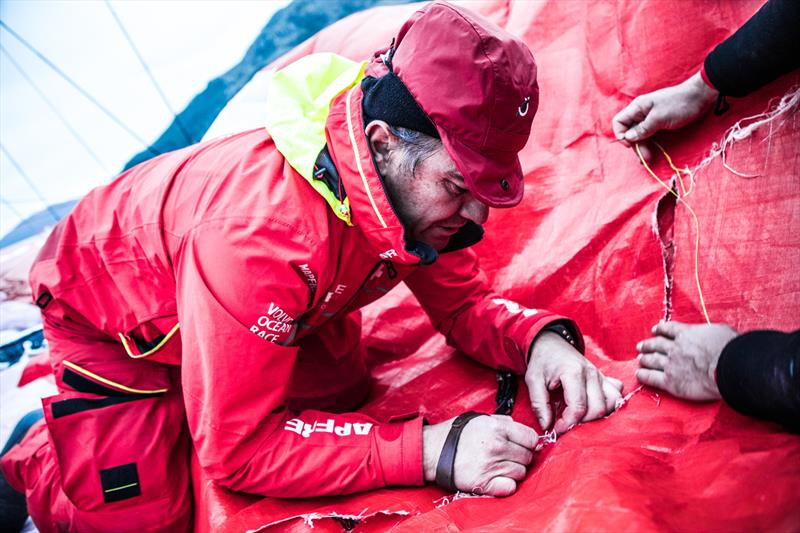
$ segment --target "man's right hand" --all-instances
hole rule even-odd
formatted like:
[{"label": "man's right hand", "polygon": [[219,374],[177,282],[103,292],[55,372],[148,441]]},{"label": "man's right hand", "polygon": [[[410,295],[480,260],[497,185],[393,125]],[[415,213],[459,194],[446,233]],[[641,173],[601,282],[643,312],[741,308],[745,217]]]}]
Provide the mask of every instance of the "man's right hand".
[{"label": "man's right hand", "polygon": [[[502,497],[511,495],[516,491],[517,485],[526,475],[528,466],[532,461],[538,436],[534,430],[522,424],[512,421],[511,417],[499,415],[475,417],[467,423],[461,434],[455,458],[453,480],[459,491]],[[423,464],[425,481],[432,482],[436,477],[436,467],[446,438],[454,419],[437,424],[423,427]]]}]

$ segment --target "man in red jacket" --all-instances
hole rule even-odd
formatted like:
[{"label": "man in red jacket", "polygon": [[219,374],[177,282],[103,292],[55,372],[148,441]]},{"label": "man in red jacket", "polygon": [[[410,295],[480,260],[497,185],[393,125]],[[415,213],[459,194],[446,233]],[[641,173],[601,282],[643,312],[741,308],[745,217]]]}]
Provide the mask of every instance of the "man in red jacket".
[{"label": "man in red jacket", "polygon": [[[436,1],[414,14],[389,47],[361,65],[331,54],[310,55],[275,74],[270,82],[267,127],[193,146],[143,163],[88,195],[52,233],[31,272],[33,294],[42,311],[59,396],[44,399],[45,419],[2,459],[3,473],[12,487],[25,493],[32,518],[42,531],[179,531],[190,527],[189,445],[208,475],[232,490],[282,497],[305,497],[435,481],[448,488],[501,496],[513,493],[532,460],[537,433],[507,417],[467,415],[427,426],[420,417],[383,423],[352,411],[365,397],[369,377],[360,344],[360,309],[404,280],[449,343],[484,364],[524,374],[541,425],[563,432],[574,424],[607,415],[620,397],[621,383],[603,375],[581,355],[584,342],[570,319],[503,299],[489,289],[470,245],[480,239],[490,207],[512,207],[523,198],[523,178],[517,153],[525,146],[538,102],[535,62],[522,41],[465,10]],[[567,408],[555,422],[547,391],[563,387]]]}]

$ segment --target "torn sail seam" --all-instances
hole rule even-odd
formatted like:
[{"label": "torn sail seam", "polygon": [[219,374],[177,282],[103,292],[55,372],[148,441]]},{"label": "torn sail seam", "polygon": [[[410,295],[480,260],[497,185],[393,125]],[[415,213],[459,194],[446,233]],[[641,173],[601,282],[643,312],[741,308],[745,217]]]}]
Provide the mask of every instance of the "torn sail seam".
[{"label": "torn sail seam", "polygon": [[[635,143],[634,148],[642,164],[647,171],[655,180],[676,197],[677,201],[683,204],[692,216],[695,224],[695,241],[694,270],[695,278],[699,299],[704,317],[707,323],[711,323],[706,307],[699,276],[699,261],[700,227],[698,217],[690,205],[683,198],[692,192],[693,184],[693,178],[692,173],[687,169],[679,169],[673,164],[672,160],[668,154],[660,144],[656,143],[655,144],[666,158],[672,170],[676,172],[682,193],[681,195],[670,187],[654,173],[644,158],[640,150],[639,143]],[[688,174],[690,178],[690,187],[687,192],[683,182],[682,174]]]}]

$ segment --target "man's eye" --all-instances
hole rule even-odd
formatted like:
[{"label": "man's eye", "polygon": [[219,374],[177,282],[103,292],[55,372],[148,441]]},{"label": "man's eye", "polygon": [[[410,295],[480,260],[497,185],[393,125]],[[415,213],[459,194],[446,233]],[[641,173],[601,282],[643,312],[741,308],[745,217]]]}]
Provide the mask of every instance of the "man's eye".
[{"label": "man's eye", "polygon": [[451,195],[456,196],[464,194],[469,191],[461,187],[460,187],[450,180],[445,180],[445,187]]}]

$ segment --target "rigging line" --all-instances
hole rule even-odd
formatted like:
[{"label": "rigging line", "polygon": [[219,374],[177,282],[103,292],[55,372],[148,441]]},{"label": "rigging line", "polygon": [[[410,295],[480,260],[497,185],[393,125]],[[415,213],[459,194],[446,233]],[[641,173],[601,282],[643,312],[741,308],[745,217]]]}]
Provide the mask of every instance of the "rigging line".
[{"label": "rigging line", "polygon": [[189,144],[193,143],[190,135],[179,118],[177,114],[170,104],[165,94],[152,73],[151,70],[143,57],[114,9],[109,0],[104,0],[107,6],[125,38],[129,44],[165,105],[173,116],[177,126],[183,135],[185,140]]},{"label": "rigging line", "polygon": [[111,175],[112,173],[102,162],[97,154],[91,148],[88,144],[77,132],[63,115],[55,106],[52,102],[25,71],[17,61],[12,57],[7,49],[0,44],[0,50],[18,71],[22,76],[45,102],[50,109],[59,119],[72,135],[106,174]]},{"label": "rigging line", "polygon": [[32,191],[34,192],[41,202],[45,205],[47,210],[56,223],[59,222],[60,218],[45,199],[41,193],[21,167],[8,151],[2,143],[0,143],[0,149],[6,156],[19,173],[27,183]]},{"label": "rigging line", "polygon": [[23,38],[7,25],[4,21],[0,20],[0,27],[4,28],[48,66],[58,74],[74,88],[86,98],[99,108],[103,113],[135,139],[145,146],[147,151],[154,155],[161,155],[161,153],[153,148],[121,120],[73,80],[51,61]]},{"label": "rigging line", "polygon": [[22,220],[25,220],[25,217],[18,211],[13,206],[10,202],[1,197],[0,198],[0,203],[2,203],[18,217]]}]

